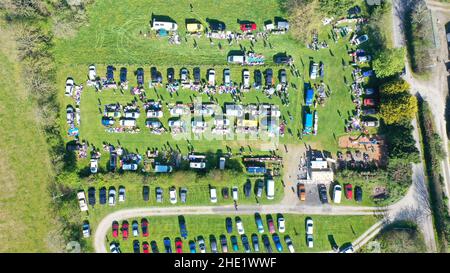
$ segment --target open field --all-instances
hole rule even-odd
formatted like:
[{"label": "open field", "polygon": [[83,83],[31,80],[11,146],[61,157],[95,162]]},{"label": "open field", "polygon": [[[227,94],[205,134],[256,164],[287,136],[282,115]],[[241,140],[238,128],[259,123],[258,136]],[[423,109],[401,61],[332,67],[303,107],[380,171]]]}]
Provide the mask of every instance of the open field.
[{"label": "open field", "polygon": [[13,49],[15,45],[11,38],[12,34],[1,25],[0,36],[2,42],[0,49],[0,88],[0,146],[0,245],[0,252],[38,252],[61,251],[55,231],[55,224],[51,217],[52,213],[50,207],[51,198],[47,188],[52,178],[52,172],[51,165],[44,136],[36,124],[36,106],[28,96],[24,86],[20,66],[15,57],[16,53]]},{"label": "open field", "polygon": [[[336,243],[340,245],[351,242],[358,237],[371,226],[376,222],[376,218],[372,216],[310,216],[314,221],[314,248],[311,249],[307,248],[305,240],[305,222],[306,216],[283,214],[286,222],[286,233],[278,233],[276,220],[278,215],[272,215],[277,233],[280,237],[283,248],[283,252],[289,252],[284,241],[284,236],[289,235],[293,242],[294,246],[296,252],[309,252],[330,251],[332,248],[328,237],[332,235]],[[231,247],[230,236],[234,234],[238,239],[239,252],[244,252],[241,237],[237,232],[235,222],[235,217],[231,216],[233,223],[233,232],[228,235],[225,226],[225,221],[226,215],[220,216],[194,216],[186,215],[185,218],[188,235],[187,239],[183,239],[183,252],[189,253],[189,241],[195,239],[199,236],[204,236],[207,252],[211,252],[209,240],[210,235],[214,235],[218,243],[218,251],[222,252],[219,241],[219,236],[223,234],[227,236],[228,246],[229,252],[233,252]],[[181,236],[177,216],[170,217],[155,217],[147,218],[149,223],[149,237],[143,237],[140,231],[140,237],[133,237],[131,232],[128,240],[123,240],[119,231],[120,236],[118,239],[114,239],[109,231],[107,241],[110,242],[117,240],[120,244],[122,252],[133,252],[132,244],[135,239],[139,239],[142,253],[142,243],[146,241],[149,243],[155,239],[160,252],[164,252],[163,240],[165,236],[171,239],[173,253],[175,249],[174,239]],[[263,222],[265,233],[259,234],[255,223],[255,219],[253,215],[239,216],[242,220],[245,232],[251,242],[251,234],[258,234],[260,248],[260,252],[264,253],[265,251],[261,238],[262,235],[268,235],[274,252],[277,252],[271,235],[268,231],[266,215],[261,215]],[[137,220],[140,224],[141,219],[129,219],[130,227],[133,220]],[[250,245],[253,253],[253,248],[250,241]],[[198,247],[196,243],[197,252],[199,252]],[[195,225],[195,229],[191,226]]]}]

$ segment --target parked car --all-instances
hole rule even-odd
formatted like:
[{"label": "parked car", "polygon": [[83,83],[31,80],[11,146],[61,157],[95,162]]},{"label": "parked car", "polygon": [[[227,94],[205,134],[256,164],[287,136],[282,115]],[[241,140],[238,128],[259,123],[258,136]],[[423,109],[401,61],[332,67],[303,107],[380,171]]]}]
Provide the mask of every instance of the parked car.
[{"label": "parked car", "polygon": [[73,95],[73,91],[75,83],[73,79],[73,78],[68,77],[70,78],[67,78],[66,80],[65,91],[65,95],[67,96],[71,96]]},{"label": "parked car", "polygon": [[94,174],[98,172],[98,159],[91,159],[90,162],[90,171],[93,175]]},{"label": "parked car", "polygon": [[161,203],[163,202],[163,192],[162,188],[158,187],[155,189],[156,193],[156,202]]},{"label": "parked car", "polygon": [[341,201],[342,191],[342,187],[338,184],[334,186],[333,196],[333,200],[335,204],[336,202],[338,205]]},{"label": "parked car", "polygon": [[100,188],[99,193],[99,203],[102,205],[106,204],[106,191],[107,191],[105,187],[101,187],[103,188]]},{"label": "parked car", "polygon": [[88,199],[89,205],[94,206],[96,203],[95,191],[96,191],[94,187],[90,187],[88,190]]},{"label": "parked car", "polygon": [[257,27],[255,23],[241,23],[240,26],[241,31],[245,32],[254,31],[255,31]]},{"label": "parked car", "polygon": [[320,184],[318,185],[319,191],[319,195],[320,199],[323,204],[328,203],[327,190],[325,185],[324,184]]},{"label": "parked car", "polygon": [[198,239],[198,243],[199,249],[201,253],[205,253],[206,251],[206,247],[204,239],[202,236],[199,236]]},{"label": "parked car", "polygon": [[355,201],[360,202],[362,201],[363,195],[362,188],[358,186],[356,186],[355,189]]},{"label": "parked car", "polygon": [[275,233],[275,227],[274,222],[272,217],[269,217],[267,220],[269,231],[270,235],[271,234]]},{"label": "parked car", "polygon": [[87,211],[88,209],[88,207],[84,190],[81,190],[77,192],[77,197],[79,204],[81,212],[82,211]]},{"label": "parked car", "polygon": [[200,84],[201,80],[201,76],[200,69],[199,67],[196,67],[193,69],[194,83],[195,84],[197,85]]},{"label": "parked car", "polygon": [[143,186],[143,200],[145,201],[149,201],[149,187],[147,186]]},{"label": "parked car", "polygon": [[281,69],[279,73],[279,80],[282,85],[286,86],[287,84],[287,74],[285,69]]},{"label": "parked car", "polygon": [[214,253],[218,253],[217,243],[216,239],[214,235],[213,235],[211,236],[210,237],[210,242],[211,252]]},{"label": "parked car", "polygon": [[270,241],[268,236],[264,234],[263,236],[262,234],[262,239],[265,249],[267,253],[272,253],[273,251],[271,246]]},{"label": "parked car", "polygon": [[151,248],[153,253],[159,253],[159,249],[157,245],[156,241],[151,241],[150,244]]},{"label": "parked car", "polygon": [[311,64],[310,75],[310,79],[314,80],[317,79],[319,72],[318,74],[319,70],[319,64],[317,63],[313,63]]},{"label": "parked car", "polygon": [[219,238],[220,242],[220,246],[222,247],[222,253],[228,253],[228,245],[227,236],[226,236],[222,234]]},{"label": "parked car", "polygon": [[230,238],[233,250],[235,252],[239,251],[238,243],[237,241],[237,237],[233,235]]},{"label": "parked car", "polygon": [[215,86],[215,71],[214,69],[210,69],[208,72],[208,84],[211,86]]},{"label": "parked car", "polygon": [[118,243],[112,242],[110,245],[110,249],[111,253],[121,253],[121,251]]},{"label": "parked car", "polygon": [[223,189],[222,187],[222,195],[224,199],[228,199],[229,197],[229,189],[228,187],[224,187]]},{"label": "parked car", "polygon": [[262,84],[262,75],[260,70],[255,70],[254,74],[255,76],[255,80],[254,87],[257,89],[261,88]]},{"label": "parked car", "polygon": [[259,198],[263,197],[262,196],[264,185],[263,181],[260,180],[256,182],[256,196]]},{"label": "parked car", "polygon": [[115,171],[117,164],[117,154],[115,153],[111,153],[110,156],[109,164],[109,168],[111,171]]},{"label": "parked car", "polygon": [[183,67],[180,71],[180,78],[182,83],[185,83],[189,81],[189,73],[188,69],[184,68]]},{"label": "parked car", "polygon": [[247,181],[244,185],[244,194],[246,198],[249,198],[251,193],[251,190],[252,186],[250,181]]},{"label": "parked car", "polygon": [[174,82],[174,80],[175,70],[172,68],[168,68],[167,71],[167,82],[170,84]]},{"label": "parked car", "polygon": [[255,252],[259,252],[260,251],[259,244],[259,240],[257,235],[255,234],[254,233],[251,237],[253,248]]},{"label": "parked car", "polygon": [[283,250],[283,248],[279,237],[278,234],[273,234],[272,237],[275,245],[278,252],[282,252]]},{"label": "parked car", "polygon": [[353,191],[352,184],[346,184],[345,187],[345,197],[350,200],[353,198]]},{"label": "parked car", "polygon": [[238,188],[234,186],[232,189],[232,194],[233,200],[237,201],[238,199]]},{"label": "parked car", "polygon": [[97,76],[96,72],[96,68],[95,65],[91,65],[89,66],[88,75],[88,79],[91,81],[95,81]]},{"label": "parked car", "polygon": [[369,107],[376,106],[377,104],[376,100],[372,98],[366,98],[363,100],[363,104],[365,107]]},{"label": "parked car", "polygon": [[108,202],[110,206],[114,206],[116,203],[116,191],[114,187],[112,187],[109,189]]},{"label": "parked car", "polygon": [[139,240],[134,240],[133,243],[133,249],[134,253],[140,253],[140,245]]},{"label": "parked car", "polygon": [[314,231],[314,223],[313,219],[312,219],[308,217],[306,220],[306,234],[308,234],[312,235]]},{"label": "parked car", "polygon": [[163,241],[165,249],[165,252],[168,253],[172,253],[171,241],[170,238],[166,237],[165,237]]},{"label": "parked car", "polygon": [[187,188],[181,188],[180,191],[180,198],[182,203],[186,203],[187,195]]},{"label": "parked car", "polygon": [[272,86],[273,84],[273,70],[269,68],[269,69],[266,70],[266,86]]},{"label": "parked car", "polygon": [[171,204],[176,204],[177,202],[177,198],[176,189],[175,187],[171,187],[169,190],[169,199]]},{"label": "parked car", "polygon": [[223,74],[224,72],[224,85],[226,86],[230,86],[231,84],[231,76],[230,69],[226,68],[228,69],[224,69]]},{"label": "parked car", "polygon": [[138,86],[143,86],[144,84],[144,70],[142,68],[138,68],[136,72],[136,77]]},{"label": "parked car", "polygon": [[129,228],[129,223],[127,221],[123,221],[122,224],[122,234],[123,240],[129,239],[128,238],[129,232],[128,234]]},{"label": "parked car", "polygon": [[248,238],[245,234],[241,236],[242,243],[245,251],[246,253],[250,253],[251,251],[250,245],[249,242]]},{"label": "parked car", "polygon": [[306,237],[307,247],[309,248],[313,248],[314,244],[313,235],[309,234],[308,233]]},{"label": "parked car", "polygon": [[213,203],[217,203],[217,193],[216,188],[211,187],[210,190],[210,201]]},{"label": "parked car", "polygon": [[301,201],[305,201],[306,199],[306,191],[305,184],[301,183],[299,183],[298,185],[297,183],[297,188],[298,196],[300,200]]},{"label": "parked car", "polygon": [[118,201],[120,202],[124,202],[125,200],[125,187],[121,186],[119,188],[119,192]]},{"label": "parked car", "polygon": [[184,217],[180,216],[179,219],[180,234],[182,238],[187,239],[188,233],[186,226],[186,223]]},{"label": "parked car", "polygon": [[359,45],[368,41],[369,39],[368,35],[364,35],[357,37],[355,40],[355,44],[358,45]]},{"label": "parked car", "polygon": [[242,221],[238,216],[235,221],[236,221],[236,226],[238,234],[241,235],[245,233],[244,227]]},{"label": "parked car", "polygon": [[285,219],[283,217],[279,217],[278,220],[278,230],[280,233],[284,233],[285,231]]},{"label": "parked car", "polygon": [[113,238],[117,238],[118,237],[119,229],[119,223],[117,221],[113,221],[112,226],[112,234]]},{"label": "parked car", "polygon": [[226,229],[229,234],[233,232],[232,221],[233,220],[229,217],[228,216],[225,220]]},{"label": "parked car", "polygon": [[354,253],[353,245],[350,243],[351,244],[344,245],[339,251],[339,253]]},{"label": "parked car", "polygon": [[177,253],[182,253],[182,240],[179,238],[178,237],[175,241],[176,254]]},{"label": "parked car", "polygon": [[190,253],[196,253],[196,246],[195,242],[191,240],[190,242],[189,240],[189,245]]},{"label": "parked car", "polygon": [[247,70],[243,70],[243,87],[246,88],[250,88],[250,72]]},{"label": "parked car", "polygon": [[379,127],[380,124],[379,121],[375,120],[376,121],[363,121],[362,124],[367,127]]},{"label": "parked car", "polygon": [[141,224],[142,234],[144,237],[148,237],[149,233],[148,232],[148,220],[144,218],[144,219],[141,220]]},{"label": "parked car", "polygon": [[149,253],[150,245],[149,246],[148,242],[143,242],[142,246],[143,250],[143,253]]},{"label": "parked car", "polygon": [[293,63],[293,58],[291,56],[283,55],[279,55],[275,56],[274,60],[275,64],[282,64],[289,65]]},{"label": "parked car", "polygon": [[82,227],[82,233],[84,238],[86,238],[90,237],[90,233],[91,233],[90,229],[90,225],[88,221],[84,221]]},{"label": "parked car", "polygon": [[134,237],[140,236],[139,235],[139,225],[137,221],[135,219],[132,223],[132,232]]},{"label": "parked car", "polygon": [[258,213],[255,217],[255,219],[257,227],[259,233],[264,233],[264,228],[261,216]]},{"label": "parked car", "polygon": [[295,251],[292,240],[291,239],[289,236],[285,236],[285,242],[287,246],[290,253],[295,253]]}]

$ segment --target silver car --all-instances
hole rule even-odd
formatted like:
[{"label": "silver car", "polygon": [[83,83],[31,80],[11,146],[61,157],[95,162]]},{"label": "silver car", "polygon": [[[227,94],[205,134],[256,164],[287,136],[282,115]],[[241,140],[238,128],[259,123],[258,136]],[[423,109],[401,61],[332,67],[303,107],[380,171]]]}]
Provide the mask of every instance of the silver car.
[{"label": "silver car", "polygon": [[111,187],[109,191],[109,195],[108,202],[110,206],[115,206],[116,202],[116,191],[114,187]]}]

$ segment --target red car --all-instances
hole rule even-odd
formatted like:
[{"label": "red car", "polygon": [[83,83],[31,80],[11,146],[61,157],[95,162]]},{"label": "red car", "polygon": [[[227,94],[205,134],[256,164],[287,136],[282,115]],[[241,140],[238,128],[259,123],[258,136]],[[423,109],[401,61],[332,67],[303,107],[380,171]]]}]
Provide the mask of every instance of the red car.
[{"label": "red car", "polygon": [[346,198],[351,200],[353,197],[353,191],[352,184],[349,184],[345,185],[345,194]]},{"label": "red car", "polygon": [[274,222],[272,218],[269,218],[268,221],[268,225],[270,234],[274,234],[275,233],[275,229]]},{"label": "red car", "polygon": [[122,224],[122,236],[125,241],[128,237],[129,225],[127,221],[124,221]]},{"label": "red car", "polygon": [[255,31],[256,29],[256,24],[254,23],[242,23],[244,24],[240,24],[240,27],[241,31],[245,32],[248,31]]},{"label": "red car", "polygon": [[141,224],[142,234],[144,237],[148,237],[149,233],[148,232],[148,223],[147,219],[143,218],[145,219],[142,219]]},{"label": "red car", "polygon": [[181,239],[178,239],[175,241],[176,253],[182,253],[182,243]]},{"label": "red car", "polygon": [[112,236],[115,238],[119,237],[118,236],[119,225],[117,221],[114,221],[112,224]]},{"label": "red car", "polygon": [[149,253],[149,246],[148,242],[143,242],[142,246],[143,248],[143,253]]},{"label": "red car", "polygon": [[364,99],[363,104],[364,102],[364,106],[376,106],[376,103],[375,99],[371,99],[367,98],[368,99]]}]

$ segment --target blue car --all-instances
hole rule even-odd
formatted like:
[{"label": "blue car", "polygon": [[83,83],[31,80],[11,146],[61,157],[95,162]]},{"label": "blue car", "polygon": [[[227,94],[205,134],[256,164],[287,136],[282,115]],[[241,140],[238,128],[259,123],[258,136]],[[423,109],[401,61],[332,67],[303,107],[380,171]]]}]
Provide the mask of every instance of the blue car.
[{"label": "blue car", "polygon": [[165,238],[164,239],[164,245],[166,253],[172,253],[171,242],[171,240],[167,237]]},{"label": "blue car", "polygon": [[269,239],[267,235],[263,235],[262,238],[263,243],[267,253],[271,253],[273,252]]},{"label": "blue car", "polygon": [[231,242],[233,250],[236,252],[239,251],[237,239],[237,237],[233,235],[233,236],[230,237]]},{"label": "blue car", "polygon": [[108,82],[114,82],[114,67],[110,65],[108,66],[107,67],[107,72],[106,77]]},{"label": "blue car", "polygon": [[259,233],[264,233],[264,228],[262,220],[260,215],[258,214],[254,217],[256,218],[256,222],[257,228]]},{"label": "blue car", "polygon": [[138,240],[134,240],[133,243],[133,247],[134,253],[140,253],[140,244]]},{"label": "blue car", "polygon": [[182,238],[187,239],[188,233],[186,228],[186,224],[184,220],[181,220],[179,224],[180,228],[180,233]]},{"label": "blue car", "polygon": [[102,118],[101,122],[103,126],[109,126],[114,125],[115,121],[112,117],[102,117]]},{"label": "blue car", "polygon": [[139,86],[143,86],[144,84],[144,70],[142,68],[138,68],[136,72],[137,82],[137,83]]},{"label": "blue car", "polygon": [[226,221],[226,229],[229,234],[232,233],[233,229],[232,220],[230,217],[227,217],[225,223]]},{"label": "blue car", "polygon": [[260,250],[259,246],[259,242],[258,235],[254,234],[253,234],[251,238],[253,247],[255,252],[259,252]]},{"label": "blue car", "polygon": [[189,243],[190,253],[196,253],[196,246],[195,242],[191,240]]},{"label": "blue car", "polygon": [[282,247],[280,239],[278,235],[279,234],[273,234],[273,240],[275,244],[276,248],[278,252],[282,252],[283,251],[283,247]]},{"label": "blue car", "polygon": [[127,68],[123,67],[120,70],[120,82],[122,83],[127,82]]},{"label": "blue car", "polygon": [[242,235],[241,238],[244,248],[244,249],[246,253],[250,253],[251,251],[248,238],[246,235]]}]

